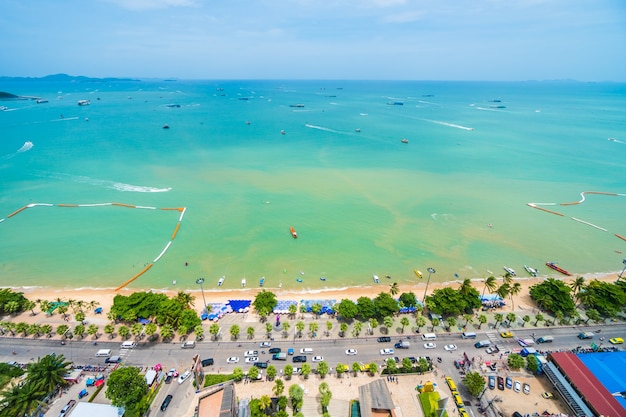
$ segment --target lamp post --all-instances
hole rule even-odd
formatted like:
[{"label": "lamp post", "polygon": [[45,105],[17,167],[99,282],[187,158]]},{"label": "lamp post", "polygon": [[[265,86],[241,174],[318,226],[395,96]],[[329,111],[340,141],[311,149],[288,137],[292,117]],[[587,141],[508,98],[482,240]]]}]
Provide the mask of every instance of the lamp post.
[{"label": "lamp post", "polygon": [[624,268],[622,270],[618,276],[618,279],[621,279],[625,270],[626,270],[626,259],[623,259]]},{"label": "lamp post", "polygon": [[423,298],[424,307],[425,305],[425,299],[431,276],[431,274],[435,273],[436,272],[434,268],[430,267],[427,268],[428,273],[429,273],[425,290]]},{"label": "lamp post", "polygon": [[203,278],[199,278],[196,280],[196,284],[199,284],[201,288],[201,291],[204,304],[205,312],[203,313],[208,314],[206,301],[205,298],[202,284],[204,283],[205,279]]}]

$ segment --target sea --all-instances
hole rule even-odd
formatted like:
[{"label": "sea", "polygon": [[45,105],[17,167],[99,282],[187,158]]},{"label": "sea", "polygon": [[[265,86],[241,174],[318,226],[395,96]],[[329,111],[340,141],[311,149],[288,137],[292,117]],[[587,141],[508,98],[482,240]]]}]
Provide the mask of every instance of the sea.
[{"label": "sea", "polygon": [[626,263],[626,194],[626,84],[561,81],[508,82],[225,80],[130,80],[69,78],[55,79],[0,79],[0,91],[35,99],[0,100],[0,227],[0,286],[74,288],[197,289],[200,281],[202,289],[217,289],[219,277],[225,277],[222,289],[260,287],[304,291],[361,286],[420,283],[504,275],[504,266],[514,269],[519,277],[529,277],[523,265],[537,268],[540,276],[562,276],[546,267],[546,262],[555,262],[575,275],[620,272]]}]

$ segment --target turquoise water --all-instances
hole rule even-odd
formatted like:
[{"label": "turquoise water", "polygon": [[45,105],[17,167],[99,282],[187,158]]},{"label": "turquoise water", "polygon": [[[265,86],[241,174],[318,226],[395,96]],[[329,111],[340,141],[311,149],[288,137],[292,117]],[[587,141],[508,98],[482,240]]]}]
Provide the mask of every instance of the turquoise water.
[{"label": "turquoise water", "polygon": [[[0,91],[48,98],[49,102],[3,101],[8,110],[0,112],[0,220],[0,285],[72,287],[117,287],[151,263],[169,242],[180,215],[177,211],[131,209],[117,206],[68,208],[36,206],[9,218],[9,214],[30,203],[87,204],[115,202],[152,207],[187,207],[177,238],[154,266],[129,286],[136,288],[176,288],[196,288],[195,279],[205,277],[204,289],[215,287],[220,276],[227,276],[223,288],[239,288],[243,276],[251,287],[264,275],[266,288],[314,288],[372,285],[372,273],[401,283],[415,282],[414,269],[436,268],[433,280],[483,277],[490,271],[499,276],[505,264],[525,276],[524,263],[548,275],[545,261],[555,261],[575,274],[621,270],[626,244],[613,234],[626,235],[626,196],[588,195],[582,205],[544,207],[562,213],[562,217],[527,207],[528,202],[551,203],[578,201],[583,190],[626,194],[626,84],[289,81],[66,82],[4,81]],[[300,238],[292,239],[288,227],[294,226]],[[81,98],[91,100],[90,106],[76,106]],[[574,217],[606,230],[574,221]]]}]

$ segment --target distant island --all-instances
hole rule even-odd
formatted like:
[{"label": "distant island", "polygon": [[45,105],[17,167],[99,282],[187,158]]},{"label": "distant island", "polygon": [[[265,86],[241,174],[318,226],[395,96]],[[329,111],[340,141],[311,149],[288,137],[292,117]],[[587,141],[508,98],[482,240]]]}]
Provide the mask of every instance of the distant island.
[{"label": "distant island", "polygon": [[73,76],[66,74],[60,73],[62,74],[57,74],[49,75],[42,77],[14,77],[0,76],[0,81],[6,80],[19,81],[61,81],[65,82],[69,81],[80,82],[118,82],[141,81],[136,79],[124,78],[95,78],[83,76]]}]

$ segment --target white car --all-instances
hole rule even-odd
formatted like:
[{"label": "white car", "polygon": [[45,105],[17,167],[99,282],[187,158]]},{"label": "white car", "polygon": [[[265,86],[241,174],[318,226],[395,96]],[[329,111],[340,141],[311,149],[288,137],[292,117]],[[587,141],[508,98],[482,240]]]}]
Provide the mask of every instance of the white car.
[{"label": "white car", "polygon": [[457,346],[453,344],[448,344],[450,345],[445,345],[444,348],[447,351],[453,351],[457,350]]},{"label": "white car", "polygon": [[381,349],[380,352],[381,355],[393,355],[394,353],[394,349],[390,348],[384,348],[386,349]]},{"label": "white car", "polygon": [[251,357],[246,357],[245,360],[246,363],[257,363],[259,360],[259,358],[255,356]]},{"label": "white car", "polygon": [[244,355],[246,357],[251,357],[258,356],[258,351],[252,350],[248,351],[246,351]]},{"label": "white car", "polygon": [[313,362],[320,362],[324,360],[323,356],[313,356],[312,361]]},{"label": "white car", "polygon": [[514,391],[519,393],[521,390],[521,383],[519,381],[515,381],[514,384]]},{"label": "white car", "polygon": [[271,347],[271,342],[265,341],[260,343],[260,347]]},{"label": "white car", "polygon": [[227,359],[227,363],[231,364],[235,364],[239,362],[239,357],[230,357]]},{"label": "white car", "polygon": [[178,377],[178,384],[182,384],[183,383],[191,376],[191,372],[188,370],[186,371]]},{"label": "white car", "polygon": [[348,349],[345,351],[346,355],[353,356],[357,354],[357,350],[355,349]]},{"label": "white car", "polygon": [[432,342],[428,342],[424,344],[424,348],[428,349],[432,349],[436,348],[436,344]]},{"label": "white car", "polygon": [[524,394],[529,395],[530,393],[530,385],[526,383],[524,383],[523,386],[523,390]]}]

